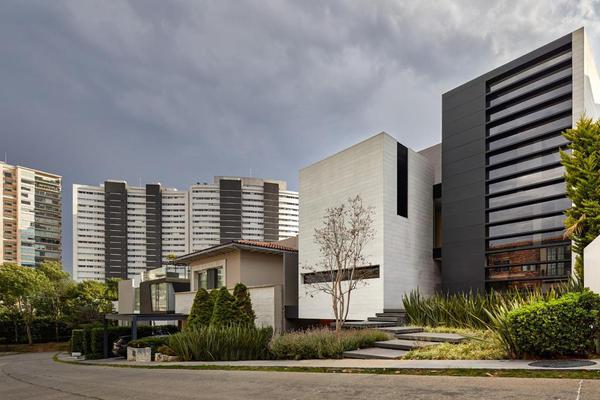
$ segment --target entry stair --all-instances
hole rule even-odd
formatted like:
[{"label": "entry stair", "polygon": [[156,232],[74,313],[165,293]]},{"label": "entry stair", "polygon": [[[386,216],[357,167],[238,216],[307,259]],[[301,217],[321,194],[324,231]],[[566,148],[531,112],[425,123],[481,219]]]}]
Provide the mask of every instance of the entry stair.
[{"label": "entry stair", "polygon": [[436,333],[424,332],[423,328],[414,326],[386,326],[374,328],[391,334],[396,338],[384,341],[374,342],[373,347],[344,352],[342,356],[346,358],[365,359],[399,359],[413,349],[438,345],[442,343],[448,343],[457,344],[467,339],[461,335],[450,333]]}]

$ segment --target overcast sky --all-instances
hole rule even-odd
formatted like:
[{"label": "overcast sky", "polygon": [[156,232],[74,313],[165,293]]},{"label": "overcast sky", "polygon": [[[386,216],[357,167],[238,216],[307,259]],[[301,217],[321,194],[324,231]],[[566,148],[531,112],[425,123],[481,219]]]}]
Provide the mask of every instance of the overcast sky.
[{"label": "overcast sky", "polygon": [[125,179],[131,184],[154,182],[183,189],[195,182],[211,181],[214,175],[249,175],[287,180],[292,189],[297,189],[298,169],[383,130],[417,151],[441,141],[440,120],[441,94],[507,61],[585,25],[593,48],[600,54],[600,5],[598,1],[365,1],[275,1],[261,0],[169,1],[161,0],[115,1],[4,0],[0,2],[0,158],[6,153],[8,162],[63,175],[63,259],[66,270],[71,270],[71,192],[73,183],[98,184],[106,179]]}]

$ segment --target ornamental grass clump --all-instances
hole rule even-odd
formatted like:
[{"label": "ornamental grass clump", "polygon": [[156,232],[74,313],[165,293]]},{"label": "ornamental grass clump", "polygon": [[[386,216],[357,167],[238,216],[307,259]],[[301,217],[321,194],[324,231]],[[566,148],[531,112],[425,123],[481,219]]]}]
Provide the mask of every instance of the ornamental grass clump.
[{"label": "ornamental grass clump", "polygon": [[387,333],[375,330],[345,330],[338,332],[333,331],[326,328],[322,328],[283,334],[274,338],[271,344],[271,352],[274,358],[281,359],[317,359],[340,358],[344,352],[372,346],[373,342],[387,340],[391,338]]},{"label": "ornamental grass clump", "polygon": [[273,335],[272,329],[243,325],[233,325],[227,326],[211,325],[193,329],[189,329],[169,337],[167,344],[182,361],[228,361],[269,359],[269,344]]}]

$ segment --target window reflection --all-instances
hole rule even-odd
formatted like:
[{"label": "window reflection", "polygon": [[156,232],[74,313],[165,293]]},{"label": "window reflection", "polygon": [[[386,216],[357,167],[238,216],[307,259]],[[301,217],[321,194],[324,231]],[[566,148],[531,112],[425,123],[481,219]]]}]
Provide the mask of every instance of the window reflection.
[{"label": "window reflection", "polygon": [[494,179],[530,170],[536,168],[551,164],[560,163],[560,154],[557,150],[557,152],[529,159],[499,168],[490,169],[488,173],[489,179]]},{"label": "window reflection", "polygon": [[572,116],[568,114],[568,116],[553,120],[529,129],[524,130],[513,135],[503,138],[499,138],[490,142],[489,145],[489,149],[492,150],[515,143],[547,133],[554,132],[561,132],[571,127],[572,125]]},{"label": "window reflection", "polygon": [[493,266],[523,265],[530,263],[536,263],[552,261],[564,261],[570,259],[570,245],[566,244],[561,246],[530,249],[515,250],[508,252],[489,254],[487,257],[487,266]]},{"label": "window reflection", "polygon": [[560,79],[565,78],[571,76],[572,71],[570,66],[568,66],[563,69],[555,73],[550,74],[532,82],[510,91],[495,98],[489,101],[489,106],[494,106],[505,102],[524,94],[535,90]]},{"label": "window reflection", "polygon": [[522,111],[527,108],[532,107],[536,105],[544,102],[561,96],[570,93],[572,88],[570,83],[566,85],[562,86],[548,91],[531,98],[527,99],[503,109],[493,113],[489,117],[489,121],[493,121],[503,117],[507,116],[516,112]]},{"label": "window reflection", "polygon": [[497,280],[518,279],[529,278],[552,277],[563,277],[569,275],[570,271],[570,262],[565,261],[563,262],[540,264],[528,264],[520,266],[500,267],[488,268],[486,271],[486,278],[490,280]]},{"label": "window reflection", "polygon": [[525,70],[520,71],[515,74],[504,79],[498,82],[494,83],[489,86],[490,91],[497,90],[505,87],[520,80],[530,76],[543,70],[566,61],[571,58],[571,52],[569,51],[553,58],[545,60]]},{"label": "window reflection", "polygon": [[495,222],[534,215],[537,215],[545,213],[556,212],[565,210],[571,206],[571,201],[567,198],[562,198],[554,200],[533,204],[513,208],[491,212],[488,215],[488,222]]},{"label": "window reflection", "polygon": [[493,197],[488,199],[489,208],[504,206],[546,197],[565,193],[566,189],[565,181],[537,188],[520,191],[496,197]]},{"label": "window reflection", "polygon": [[521,234],[527,232],[553,228],[560,228],[563,224],[565,217],[564,215],[555,216],[524,221],[507,224],[492,226],[488,227],[488,234],[490,237]]},{"label": "window reflection", "polygon": [[557,113],[571,109],[572,100],[567,100],[542,109],[504,123],[493,127],[489,128],[489,135],[495,135],[520,126]]},{"label": "window reflection", "polygon": [[521,235],[508,238],[494,239],[488,240],[488,250],[495,250],[529,246],[549,244],[554,244],[565,241],[563,234],[564,230],[562,228],[555,231],[531,234]]},{"label": "window reflection", "polygon": [[506,152],[490,156],[488,164],[496,164],[501,162],[544,150],[555,148],[559,146],[566,146],[569,142],[561,133],[559,135],[535,142],[524,145]]}]

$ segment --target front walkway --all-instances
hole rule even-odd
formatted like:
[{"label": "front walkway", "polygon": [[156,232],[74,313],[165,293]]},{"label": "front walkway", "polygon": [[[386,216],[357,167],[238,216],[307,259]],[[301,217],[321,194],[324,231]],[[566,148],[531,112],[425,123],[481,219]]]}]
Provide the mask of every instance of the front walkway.
[{"label": "front walkway", "polygon": [[[594,365],[573,367],[562,367],[558,366],[546,367],[531,365],[532,360],[374,360],[352,359],[304,360],[277,360],[213,362],[136,362],[113,358],[111,359],[79,361],[83,364],[114,366],[127,366],[138,367],[152,366],[156,367],[165,366],[169,367],[178,366],[184,367],[197,366],[249,367],[302,368],[366,369],[474,369],[499,370],[600,370],[600,359],[592,360],[579,360],[587,362],[594,362]],[[64,353],[59,355],[59,359],[65,361],[73,361],[73,358]],[[563,363],[570,360],[553,360],[545,362],[552,363]]]}]

